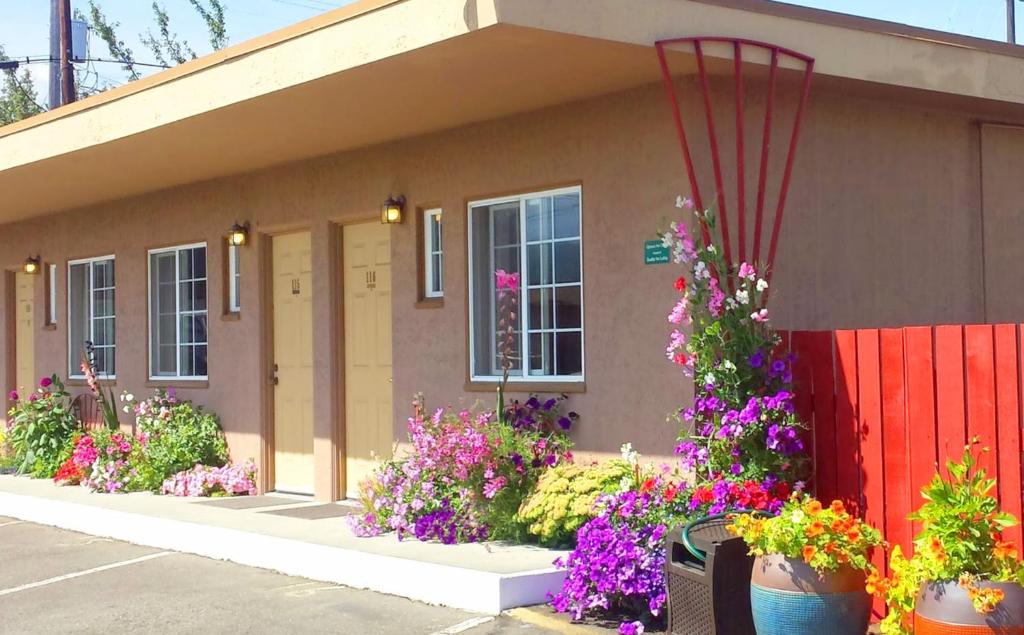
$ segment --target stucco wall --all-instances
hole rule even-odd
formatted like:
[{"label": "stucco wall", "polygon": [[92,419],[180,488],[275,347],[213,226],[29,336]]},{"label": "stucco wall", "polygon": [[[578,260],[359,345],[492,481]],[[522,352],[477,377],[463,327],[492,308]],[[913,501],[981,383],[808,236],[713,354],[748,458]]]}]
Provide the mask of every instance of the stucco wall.
[{"label": "stucco wall", "polygon": [[[336,223],[375,218],[380,202],[391,193],[405,193],[411,209],[423,203],[445,208],[445,300],[442,308],[417,309],[415,222],[393,227],[394,398],[396,431],[401,437],[411,395],[422,390],[431,403],[492,399],[488,392],[467,392],[465,201],[500,193],[527,192],[558,184],[582,182],[585,289],[586,393],[571,396],[571,406],[581,414],[576,442],[583,453],[614,453],[626,440],[648,455],[669,455],[677,430],[664,419],[675,406],[690,400],[686,382],[664,358],[666,314],[674,298],[675,266],[644,266],[641,243],[676,212],[672,200],[688,188],[661,87],[649,87],[404,141],[143,196],[0,228],[0,267],[14,271],[29,252],[59,264],[58,328],[36,332],[37,372],[64,371],[66,364],[66,259],[116,253],[118,376],[115,392],[147,393],[146,249],[207,240],[210,266],[209,386],[180,391],[222,415],[235,458],[261,457],[259,434],[264,408],[257,389],[266,383],[262,367],[259,269],[266,245],[261,236],[242,252],[242,313],[239,321],[221,321],[223,235],[235,220],[251,220],[256,235],[312,226],[316,327],[322,342],[328,341],[337,277],[330,267],[337,246]],[[862,86],[855,97],[827,87],[813,93],[800,147],[777,264],[772,307],[779,327],[804,329],[985,321],[978,126],[972,114],[872,97]],[[337,460],[336,398],[341,380],[333,344],[316,347],[317,495],[334,487],[327,465]],[[988,297],[990,315],[1024,321],[1024,315],[1000,311],[1001,297]],[[704,137],[697,132],[693,141],[699,160],[706,161]],[[37,324],[43,324],[43,283],[37,285]],[[721,133],[726,165],[730,165],[731,130]],[[989,234],[983,249],[994,249],[1011,238]],[[1001,196],[1024,192],[1019,179],[1004,185]],[[0,386],[14,383],[9,367],[0,368]],[[750,89],[751,121],[756,117],[759,95]],[[3,278],[0,297],[7,297],[9,278]],[[9,316],[1,315],[0,332],[6,332]],[[131,178],[130,166],[111,166]],[[793,103],[782,101],[779,112],[789,112]]]}]

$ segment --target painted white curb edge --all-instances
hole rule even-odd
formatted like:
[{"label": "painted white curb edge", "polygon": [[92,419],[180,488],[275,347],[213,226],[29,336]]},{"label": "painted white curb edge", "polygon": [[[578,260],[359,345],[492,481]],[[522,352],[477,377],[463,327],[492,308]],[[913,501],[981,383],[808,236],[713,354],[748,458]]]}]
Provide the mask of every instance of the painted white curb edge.
[{"label": "painted white curb edge", "polygon": [[547,593],[558,591],[566,572],[552,568],[511,574],[500,574],[363,552],[254,533],[22,495],[0,492],[0,514],[22,520],[156,548],[184,552],[301,577],[385,593],[433,604],[487,614],[497,614],[506,609],[543,603]]}]

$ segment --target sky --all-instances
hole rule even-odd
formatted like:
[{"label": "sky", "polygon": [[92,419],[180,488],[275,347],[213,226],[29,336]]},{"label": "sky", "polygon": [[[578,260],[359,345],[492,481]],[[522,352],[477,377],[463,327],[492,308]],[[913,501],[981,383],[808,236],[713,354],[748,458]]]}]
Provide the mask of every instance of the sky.
[{"label": "sky", "polygon": [[[1005,40],[1005,22],[1006,0],[789,0],[794,4],[859,15],[989,39]],[[222,0],[226,8],[226,24],[231,43],[237,43],[280,28],[348,3],[354,0]],[[11,58],[48,54],[49,20],[49,0],[0,0],[0,41]],[[109,19],[121,22],[119,34],[140,61],[153,61],[139,39],[139,34],[154,27],[150,0],[96,0]],[[205,26],[186,0],[160,0],[170,15],[172,28],[201,55],[210,52]],[[117,64],[92,63],[88,81],[117,85],[125,83],[126,77]],[[32,69],[40,100],[46,102],[48,68],[47,64],[32,64]],[[93,37],[89,57],[110,57],[103,42]],[[1024,3],[1019,5],[1018,40],[1024,39]],[[88,14],[88,0],[72,0],[72,6]],[[157,72],[150,68],[146,73]]]}]

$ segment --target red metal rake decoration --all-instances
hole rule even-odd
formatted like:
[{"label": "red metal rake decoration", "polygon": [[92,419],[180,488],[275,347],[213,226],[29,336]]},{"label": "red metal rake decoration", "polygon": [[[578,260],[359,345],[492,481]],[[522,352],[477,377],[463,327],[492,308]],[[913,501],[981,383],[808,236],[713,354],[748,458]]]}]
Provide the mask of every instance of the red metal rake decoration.
[{"label": "red metal rake decoration", "polygon": [[[694,202],[698,209],[705,209],[683,120],[680,104],[669,66],[667,51],[691,46],[695,56],[712,161],[718,218],[722,236],[723,255],[729,266],[734,268],[747,259],[747,206],[744,147],[744,86],[742,69],[744,49],[755,49],[767,53],[770,59],[766,92],[766,103],[762,135],[752,248],[750,261],[759,264],[766,202],[772,129],[780,64],[781,59],[792,60],[796,66],[803,68],[801,91],[796,109],[771,230],[767,259],[763,263],[767,280],[771,277],[801,124],[809,91],[814,62],[813,58],[786,48],[752,40],[722,37],[685,37],[659,41],[655,44],[661,68],[664,85],[670,103]],[[726,45],[732,48],[735,102],[737,204],[736,208],[738,260],[733,261],[728,208],[705,55],[705,44]],[[708,225],[702,221],[702,232],[706,242],[710,239]]]}]

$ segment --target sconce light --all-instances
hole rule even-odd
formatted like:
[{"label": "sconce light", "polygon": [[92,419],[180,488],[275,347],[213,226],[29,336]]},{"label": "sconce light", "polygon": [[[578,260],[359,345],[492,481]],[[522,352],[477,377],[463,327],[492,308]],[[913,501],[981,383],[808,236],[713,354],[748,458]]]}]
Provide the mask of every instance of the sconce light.
[{"label": "sconce light", "polygon": [[232,246],[242,246],[247,245],[250,228],[249,222],[242,224],[236,222],[232,227],[228,235],[228,243]]},{"label": "sconce light", "polygon": [[41,258],[38,256],[29,256],[24,262],[23,267],[23,271],[28,274],[37,274],[41,269]]},{"label": "sconce light", "polygon": [[406,200],[404,196],[400,196],[396,198],[389,197],[383,204],[381,208],[381,223],[386,224],[397,224],[402,222],[402,214]]}]

